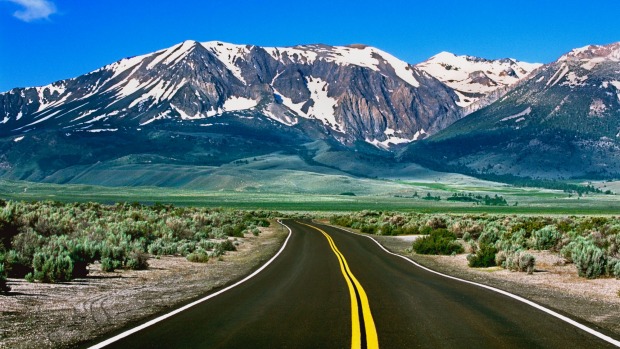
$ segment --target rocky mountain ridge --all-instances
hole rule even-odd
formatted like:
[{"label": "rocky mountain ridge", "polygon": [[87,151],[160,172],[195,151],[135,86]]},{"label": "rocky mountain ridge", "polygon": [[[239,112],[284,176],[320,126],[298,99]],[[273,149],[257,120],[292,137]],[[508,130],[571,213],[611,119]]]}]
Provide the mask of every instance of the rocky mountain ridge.
[{"label": "rocky mountain ridge", "polygon": [[378,49],[366,46],[337,47],[322,45],[311,45],[282,48],[269,48],[213,42],[186,41],[167,49],[150,54],[124,59],[77,78],[60,81],[43,87],[16,89],[0,94],[1,135],[20,135],[43,128],[60,128],[69,132],[112,132],[124,127],[138,128],[157,124],[164,120],[211,122],[213,117],[229,113],[243,114],[247,117],[259,115],[289,126],[297,126],[302,118],[314,121],[342,144],[351,145],[361,140],[382,148],[413,141],[443,128],[460,118],[462,114],[455,101],[457,97],[451,89],[424,72]]}]

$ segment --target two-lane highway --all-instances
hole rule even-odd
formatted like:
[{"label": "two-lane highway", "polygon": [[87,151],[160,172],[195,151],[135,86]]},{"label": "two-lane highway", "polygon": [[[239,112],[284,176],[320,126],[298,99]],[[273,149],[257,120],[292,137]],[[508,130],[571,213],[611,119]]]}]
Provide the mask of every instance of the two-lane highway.
[{"label": "two-lane highway", "polygon": [[327,226],[306,222],[285,221],[292,231],[286,246],[277,258],[261,272],[238,286],[145,328],[110,343],[110,348],[341,348],[521,348],[605,348],[613,345],[540,310],[509,297],[474,285],[449,279],[415,266],[402,258],[387,253],[371,239]]}]

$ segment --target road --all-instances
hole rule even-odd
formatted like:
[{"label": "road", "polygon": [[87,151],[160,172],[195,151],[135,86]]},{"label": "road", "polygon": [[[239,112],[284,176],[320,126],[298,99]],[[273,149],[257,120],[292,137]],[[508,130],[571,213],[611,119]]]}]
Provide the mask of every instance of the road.
[{"label": "road", "polygon": [[573,348],[610,348],[615,346],[540,310],[509,297],[474,285],[449,279],[415,266],[402,258],[387,253],[371,239],[324,225],[289,220],[284,223],[293,230],[286,246],[274,261],[254,277],[227,291],[110,344],[105,348],[353,348]]}]

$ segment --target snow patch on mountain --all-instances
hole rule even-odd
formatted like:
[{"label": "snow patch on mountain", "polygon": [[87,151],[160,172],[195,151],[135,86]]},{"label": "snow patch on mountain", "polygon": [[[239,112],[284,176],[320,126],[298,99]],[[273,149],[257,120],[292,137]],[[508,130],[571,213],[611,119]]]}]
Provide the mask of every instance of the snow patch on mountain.
[{"label": "snow patch on mountain", "polygon": [[620,103],[620,81],[611,81],[608,83],[615,87],[617,95],[618,100]]},{"label": "snow patch on mountain", "polygon": [[512,85],[526,77],[533,71],[543,64],[522,62],[512,59],[489,60],[481,58],[463,55],[459,56],[448,52],[442,52],[415,66],[449,86],[458,92],[459,99],[458,106],[466,107],[477,101],[482,97],[500,88]]},{"label": "snow patch on mountain", "polygon": [[588,77],[587,75],[583,76],[579,76],[574,72],[572,71],[568,73],[566,81],[560,84],[562,86],[568,86],[572,88],[578,86],[584,86],[586,85],[585,81],[589,78]]},{"label": "snow patch on mountain", "polygon": [[167,110],[163,112],[158,114],[154,117],[144,122],[142,122],[138,125],[142,126],[147,125],[157,120],[168,118],[170,117],[171,110]]},{"label": "snow patch on mountain", "polygon": [[[41,112],[51,107],[59,105],[66,101],[68,97],[73,93],[70,92],[65,94],[66,90],[66,85],[65,82],[55,83],[41,87],[34,87],[38,95],[38,100],[40,104],[36,112]],[[56,96],[64,96],[60,99],[55,101],[46,97],[46,95],[51,97]]]},{"label": "snow patch on mountain", "polygon": [[549,80],[546,84],[547,87],[553,86],[557,84],[569,71],[570,70],[568,66],[564,63],[562,63],[560,67]]},{"label": "snow patch on mountain", "polygon": [[226,100],[223,105],[223,109],[226,111],[236,111],[245,110],[253,108],[257,106],[258,102],[252,99],[240,97],[233,96]]},{"label": "snow patch on mountain", "polygon": [[608,109],[603,100],[596,98],[598,99],[594,99],[590,105],[589,110],[589,116],[598,116],[598,117],[602,116],[607,109]]},{"label": "snow patch on mountain", "polygon": [[344,125],[338,123],[335,117],[335,108],[337,105],[337,100],[328,96],[328,83],[318,78],[307,77],[307,86],[311,93],[311,99],[313,100],[314,104],[309,108],[307,116],[316,118],[333,129],[341,132],[344,131]]},{"label": "snow patch on mountain", "polygon": [[180,108],[171,103],[170,106],[171,108],[179,114],[182,120],[192,120],[201,119],[205,117],[199,113],[197,113],[194,115],[190,115],[185,112]]},{"label": "snow patch on mountain", "polygon": [[418,140],[422,136],[426,134],[426,132],[423,128],[417,131],[412,138],[399,137],[394,134],[399,132],[387,127],[384,133],[387,137],[387,140],[381,141],[374,139],[365,138],[366,142],[371,144],[378,148],[388,150],[391,146],[400,144],[409,143]]},{"label": "snow patch on mountain", "polygon": [[[504,118],[499,121],[502,122],[518,118],[525,116],[530,114],[532,110],[531,107],[529,107],[527,108],[521,112]],[[517,122],[519,122],[518,120]]]},{"label": "snow patch on mountain", "polygon": [[108,132],[113,132],[118,131],[118,128],[111,128],[109,129],[90,129],[85,131],[88,132],[93,133]]}]

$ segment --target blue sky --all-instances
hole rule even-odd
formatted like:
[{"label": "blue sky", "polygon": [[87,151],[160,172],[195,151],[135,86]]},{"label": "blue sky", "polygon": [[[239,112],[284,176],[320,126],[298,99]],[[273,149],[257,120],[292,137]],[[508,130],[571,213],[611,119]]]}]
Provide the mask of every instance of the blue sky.
[{"label": "blue sky", "polygon": [[311,1],[229,0],[0,0],[0,92],[16,87],[45,85],[57,80],[78,76],[125,57],[147,53],[190,39],[201,41],[219,40],[232,43],[277,46],[313,43],[339,45],[362,43],[375,46],[411,63],[418,63],[441,51],[491,58],[510,57],[530,62],[550,62],[571,49],[591,44],[605,44],[620,41],[620,0],[474,1],[407,1],[395,0],[369,1],[315,0]]}]

